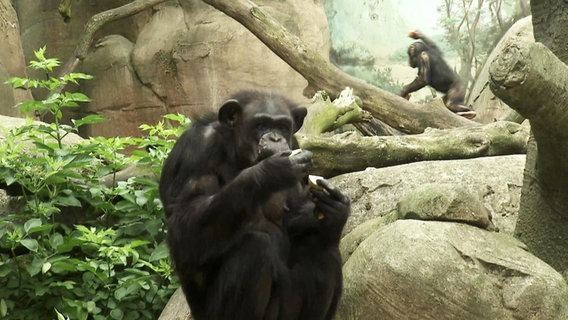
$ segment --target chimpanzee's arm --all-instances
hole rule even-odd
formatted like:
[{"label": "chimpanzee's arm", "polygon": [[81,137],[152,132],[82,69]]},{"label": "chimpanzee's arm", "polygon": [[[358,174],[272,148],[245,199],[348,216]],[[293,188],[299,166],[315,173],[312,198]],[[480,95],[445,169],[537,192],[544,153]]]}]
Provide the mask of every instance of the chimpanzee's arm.
[{"label": "chimpanzee's arm", "polygon": [[240,172],[234,179],[223,185],[218,192],[196,199],[198,203],[201,223],[205,226],[209,224],[216,225],[221,221],[225,221],[229,224],[237,223],[248,217],[243,217],[241,213],[252,205],[261,203],[269,198],[271,194],[293,186],[304,176],[311,165],[311,152],[303,151],[293,157],[289,157],[289,153],[285,152],[270,157]]},{"label": "chimpanzee's arm", "polygon": [[430,68],[430,60],[427,52],[425,51],[420,54],[419,64],[418,69],[418,74],[414,81],[407,85],[403,87],[402,92],[401,90],[400,96],[405,97],[411,93],[417,91],[430,84],[430,77],[431,73]]},{"label": "chimpanzee's arm", "polygon": [[433,49],[437,51],[440,51],[439,47],[436,44],[433,40],[429,38],[419,31],[415,30],[415,31],[410,32],[409,36],[415,39],[420,39],[430,48],[428,49]]},{"label": "chimpanzee's arm", "polygon": [[254,217],[255,204],[259,204],[268,199],[270,194],[292,186],[297,183],[306,173],[311,164],[311,152],[304,151],[290,158],[287,153],[278,154],[268,158],[253,166],[242,171],[233,179],[222,186],[220,177],[212,173],[190,178],[180,195],[180,200],[173,205],[172,213],[169,218],[170,238],[179,242],[182,249],[187,237],[193,238],[192,243],[208,243],[206,251],[199,248],[193,248],[192,253],[196,254],[193,259],[206,259],[221,253],[244,224],[259,217]]}]

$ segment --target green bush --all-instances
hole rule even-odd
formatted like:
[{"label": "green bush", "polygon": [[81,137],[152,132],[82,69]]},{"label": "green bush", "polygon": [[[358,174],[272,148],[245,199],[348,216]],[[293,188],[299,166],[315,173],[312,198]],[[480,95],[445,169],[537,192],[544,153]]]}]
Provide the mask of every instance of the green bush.
[{"label": "green bush", "polygon": [[[165,115],[167,125],[162,121],[153,126],[145,125],[140,126],[147,138],[91,138],[75,144],[66,144],[64,139],[71,133],[77,133],[80,126],[105,121],[101,116],[92,115],[76,120],[70,126],[61,122],[63,109],[76,107],[90,99],[81,93],[57,92],[68,83],[79,84],[79,80],[87,80],[92,77],[77,72],[59,78],[50,76],[52,69],[60,63],[56,59],[44,58],[45,47],[36,52],[37,61],[32,61],[29,67],[46,72],[46,80],[12,78],[6,82],[17,88],[47,90],[46,100],[25,102],[18,106],[25,112],[50,113],[55,121],[49,124],[28,121],[27,125],[5,133],[4,141],[0,145],[0,184],[19,192],[20,210],[0,215],[0,318],[5,319],[93,319],[156,319],[177,285],[172,278],[172,270],[165,241],[163,212],[155,178],[134,177],[124,181],[115,181],[116,172],[133,163],[141,164],[158,176],[163,161],[177,137],[188,123],[188,119],[180,115]],[[127,148],[132,151],[129,156],[120,152]],[[103,184],[103,178],[115,183]]]}]

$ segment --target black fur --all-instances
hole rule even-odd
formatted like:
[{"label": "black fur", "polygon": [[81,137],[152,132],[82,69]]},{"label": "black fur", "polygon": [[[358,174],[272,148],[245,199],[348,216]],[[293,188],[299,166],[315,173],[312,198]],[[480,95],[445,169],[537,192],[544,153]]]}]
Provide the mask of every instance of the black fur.
[{"label": "black fur", "polygon": [[326,181],[325,191],[313,191],[305,184],[307,172],[311,165],[311,152],[305,151],[290,157],[290,150],[298,147],[293,135],[302,125],[307,111],[279,95],[255,91],[245,91],[236,94],[219,109],[218,120],[196,121],[178,140],[164,165],[160,182],[160,193],[168,221],[168,242],[175,268],[195,320],[236,319],[332,319],[342,290],[341,260],[338,249],[339,238],[349,213],[349,200]]}]

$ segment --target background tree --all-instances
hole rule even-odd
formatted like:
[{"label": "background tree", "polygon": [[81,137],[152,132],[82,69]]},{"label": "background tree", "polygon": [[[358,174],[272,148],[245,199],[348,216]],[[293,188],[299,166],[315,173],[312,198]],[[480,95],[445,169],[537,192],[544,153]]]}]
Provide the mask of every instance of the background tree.
[{"label": "background tree", "polygon": [[469,85],[475,80],[489,53],[507,30],[517,21],[521,18],[529,15],[530,11],[526,0],[445,0],[439,9],[441,17],[440,22],[445,32],[445,39],[448,43],[458,54],[460,60],[458,73]]}]

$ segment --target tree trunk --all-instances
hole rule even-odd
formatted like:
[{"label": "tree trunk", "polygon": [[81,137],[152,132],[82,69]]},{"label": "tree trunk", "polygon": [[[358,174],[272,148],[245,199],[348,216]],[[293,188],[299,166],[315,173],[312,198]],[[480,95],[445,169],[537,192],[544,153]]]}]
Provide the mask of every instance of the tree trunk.
[{"label": "tree trunk", "polygon": [[568,67],[541,43],[524,43],[520,42],[506,47],[494,61],[490,70],[490,85],[493,93],[529,120],[536,144],[531,144],[532,148],[527,161],[516,233],[521,240],[526,243],[532,252],[568,277],[568,117],[566,83],[568,83]]},{"label": "tree trunk", "polygon": [[422,107],[351,76],[343,72],[313,50],[297,37],[286,30],[280,23],[261,8],[249,0],[202,0],[228,15],[243,25],[257,37],[275,53],[305,78],[309,82],[304,94],[309,97],[319,90],[324,90],[331,96],[336,96],[346,87],[354,88],[354,93],[362,99],[362,109],[369,111],[374,117],[394,128],[406,133],[422,133],[427,127],[440,128],[451,128],[477,125],[474,122],[458,116],[446,109],[429,109]]},{"label": "tree trunk", "polygon": [[529,132],[528,127],[511,122],[495,122],[487,125],[470,128],[460,128],[441,130],[434,129],[417,135],[374,137],[363,137],[352,132],[328,136],[304,134],[297,135],[301,148],[311,150],[314,155],[314,166],[311,173],[327,177],[335,176],[340,174],[364,170],[368,167],[385,167],[420,161],[435,160],[461,159],[521,153],[525,153]]},{"label": "tree trunk", "polygon": [[568,24],[568,7],[565,0],[531,0],[530,3],[532,14],[533,26],[535,40],[542,43],[547,47],[564,63],[568,63],[568,48],[566,44],[568,40],[568,36],[566,32],[566,27]]}]

